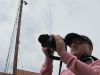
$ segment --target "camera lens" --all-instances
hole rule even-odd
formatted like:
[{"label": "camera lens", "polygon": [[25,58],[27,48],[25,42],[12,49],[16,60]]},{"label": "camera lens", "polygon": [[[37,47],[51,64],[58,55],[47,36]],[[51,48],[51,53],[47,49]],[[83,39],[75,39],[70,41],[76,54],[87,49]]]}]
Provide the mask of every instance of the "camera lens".
[{"label": "camera lens", "polygon": [[56,47],[55,43],[55,39],[47,34],[43,34],[39,36],[38,40],[41,44],[43,47],[48,47],[55,48]]}]

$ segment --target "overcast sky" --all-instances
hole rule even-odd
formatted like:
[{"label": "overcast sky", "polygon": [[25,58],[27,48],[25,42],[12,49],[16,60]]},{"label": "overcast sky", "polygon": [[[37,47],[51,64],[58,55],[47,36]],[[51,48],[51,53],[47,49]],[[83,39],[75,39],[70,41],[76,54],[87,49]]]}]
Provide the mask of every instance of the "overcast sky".
[{"label": "overcast sky", "polygon": [[[95,57],[100,58],[100,0],[26,0],[28,4],[23,6],[23,11],[21,27],[20,39],[19,52],[20,53],[18,59],[19,59],[18,64],[18,68],[21,69],[29,71],[38,72],[39,72],[44,61],[45,56],[44,55],[41,50],[41,46],[38,40],[39,35],[44,34],[50,34],[51,31],[51,34],[62,35],[60,36],[65,37],[65,35],[71,32],[76,32],[74,33],[82,34],[87,36],[92,40],[93,44],[93,54],[91,55],[97,56]],[[4,70],[8,53],[11,39],[12,34],[15,21],[17,13],[17,11],[19,0],[0,0],[0,72],[4,72]],[[54,60],[54,68],[53,75],[57,75],[59,71],[59,61]],[[13,55],[14,49],[12,49],[12,57],[10,61],[12,61],[9,63],[13,63]],[[61,69],[65,69],[66,67],[67,66],[63,64],[63,68]],[[50,8],[51,10],[51,16],[50,13]],[[10,65],[9,67],[11,67]]]}]

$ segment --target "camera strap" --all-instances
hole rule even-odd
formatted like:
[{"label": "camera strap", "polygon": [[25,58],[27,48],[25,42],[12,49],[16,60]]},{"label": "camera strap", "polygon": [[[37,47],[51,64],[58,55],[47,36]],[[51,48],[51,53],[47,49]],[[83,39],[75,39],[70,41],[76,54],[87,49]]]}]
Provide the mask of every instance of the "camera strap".
[{"label": "camera strap", "polygon": [[[48,52],[49,58],[57,60],[60,60],[60,57],[54,56],[51,55],[51,50],[48,50]],[[59,75],[60,75],[61,70],[62,66],[62,61],[60,61],[59,70]],[[67,48],[65,44],[65,46],[67,52]]]},{"label": "camera strap", "polygon": [[54,56],[51,55],[51,50],[48,50],[48,52],[49,58],[57,60],[60,60],[60,57]]},{"label": "camera strap", "polygon": [[91,60],[94,61],[98,60],[99,59],[91,55],[82,55],[80,61],[84,62],[84,63]]},{"label": "camera strap", "polygon": [[[60,60],[60,57],[50,55],[51,53],[50,49],[49,51],[48,49],[49,58],[57,60]],[[62,66],[62,61],[60,61],[59,70],[59,75],[60,75],[61,70]]]}]

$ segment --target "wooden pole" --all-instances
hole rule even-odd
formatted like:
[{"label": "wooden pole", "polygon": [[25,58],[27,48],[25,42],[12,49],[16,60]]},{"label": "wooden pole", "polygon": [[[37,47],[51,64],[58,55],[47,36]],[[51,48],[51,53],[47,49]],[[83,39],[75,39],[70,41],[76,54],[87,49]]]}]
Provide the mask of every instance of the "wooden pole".
[{"label": "wooden pole", "polygon": [[20,30],[21,23],[22,11],[23,4],[23,0],[21,0],[20,9],[19,10],[19,14],[18,25],[16,38],[15,50],[14,57],[13,70],[13,75],[17,75],[17,63],[18,55],[19,43]]}]

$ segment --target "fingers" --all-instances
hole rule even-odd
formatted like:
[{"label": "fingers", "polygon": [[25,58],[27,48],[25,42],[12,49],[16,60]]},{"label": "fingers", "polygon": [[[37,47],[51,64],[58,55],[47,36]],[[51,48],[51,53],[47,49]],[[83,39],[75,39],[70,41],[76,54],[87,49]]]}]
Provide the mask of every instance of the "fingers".
[{"label": "fingers", "polygon": [[52,38],[53,36],[56,42],[56,48],[54,49],[52,49],[48,47],[42,47],[42,50],[47,57],[48,57],[48,53],[47,51],[48,49],[52,52],[49,54],[53,54],[55,50],[57,52],[60,57],[66,50],[64,41],[62,37],[58,35],[51,34]]},{"label": "fingers", "polygon": [[52,49],[48,47],[42,47],[42,50],[46,57],[49,57],[48,50],[50,50],[50,55],[54,55],[54,53],[53,49]]},{"label": "fingers", "polygon": [[66,51],[65,46],[65,45],[64,41],[62,37],[58,35],[50,35],[55,38],[56,44],[56,50],[59,56],[60,56]]},{"label": "fingers", "polygon": [[48,47],[42,47],[42,50],[45,51],[49,49]]},{"label": "fingers", "polygon": [[46,47],[42,47],[42,50],[46,57],[49,57],[47,50],[50,49]]},{"label": "fingers", "polygon": [[61,36],[57,35],[50,35],[54,37],[57,45],[63,43],[64,43],[63,38]]}]

